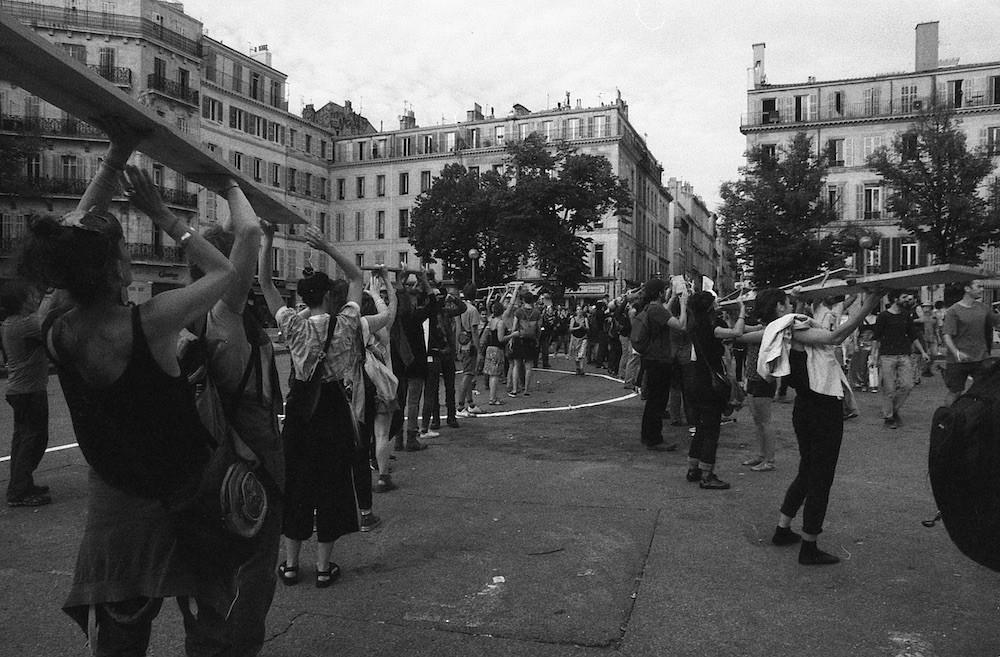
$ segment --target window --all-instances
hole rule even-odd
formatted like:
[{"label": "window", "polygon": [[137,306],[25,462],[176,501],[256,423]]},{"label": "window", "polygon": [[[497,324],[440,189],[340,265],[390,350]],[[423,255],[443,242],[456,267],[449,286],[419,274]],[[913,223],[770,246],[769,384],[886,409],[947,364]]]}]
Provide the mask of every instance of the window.
[{"label": "window", "polygon": [[354,237],[355,241],[360,241],[364,239],[364,211],[357,211],[355,215],[355,235]]},{"label": "window", "polygon": [[42,176],[42,162],[41,155],[37,154],[33,154],[28,157],[26,165],[27,177],[34,180],[40,179]]},{"label": "window", "polygon": [[476,176],[478,177],[480,173],[480,168],[477,166],[469,166],[468,171],[471,175]]},{"label": "window", "polygon": [[907,269],[919,266],[918,259],[918,244],[916,240],[911,238],[906,238],[901,242],[900,249],[900,265],[901,269]]},{"label": "window", "polygon": [[386,264],[385,261],[386,251],[376,251],[374,254],[374,264],[377,266],[383,266]]},{"label": "window", "polygon": [[289,128],[288,133],[288,140],[290,148],[298,148],[297,139],[297,130]]},{"label": "window", "polygon": [[492,172],[496,174],[501,177],[503,176],[503,164],[495,164],[493,165],[492,166]]},{"label": "window", "polygon": [[408,260],[409,252],[403,251],[398,253],[400,266],[404,268],[408,265]]},{"label": "window", "polygon": [[523,123],[518,125],[518,137],[520,141],[526,139],[529,134],[529,123]]},{"label": "window", "polygon": [[425,135],[422,137],[423,147],[423,153],[429,154],[434,152],[433,143],[433,135]]},{"label": "window", "polygon": [[345,218],[343,213],[337,213],[335,219],[335,239],[338,243],[344,241],[344,220]]},{"label": "window", "polygon": [[367,142],[357,142],[356,145],[357,157],[357,161],[361,161],[365,160],[365,151],[367,147]]},{"label": "window", "polygon": [[345,200],[346,190],[346,179],[340,177],[337,181],[337,200]]},{"label": "window", "polygon": [[813,112],[814,108],[813,97],[809,95],[799,95],[794,97],[794,120],[797,122],[809,121],[814,119]]},{"label": "window", "polygon": [[827,143],[827,154],[829,166],[843,167],[845,163],[845,140],[841,138],[842,139],[830,139]]},{"label": "window", "polygon": [[242,153],[234,151],[232,154],[232,163],[235,168],[240,171],[244,171],[244,156]]},{"label": "window", "polygon": [[553,129],[553,121],[542,121],[542,135],[545,141],[550,141],[554,138]]},{"label": "window", "polygon": [[232,77],[232,90],[242,94],[243,70],[242,65],[234,63]]},{"label": "window", "polygon": [[379,210],[376,215],[376,239],[385,239],[385,211]]},{"label": "window", "polygon": [[593,119],[593,124],[594,132],[593,137],[599,138],[608,136],[608,118],[605,116],[595,116]]},{"label": "window", "polygon": [[876,116],[881,114],[881,89],[877,87],[873,87],[864,90],[864,112],[866,116]]},{"label": "window", "polygon": [[827,202],[829,206],[834,213],[838,220],[843,218],[842,189],[837,185],[828,185],[827,190]]},{"label": "window", "polygon": [[176,126],[178,130],[183,133],[189,133],[189,121],[186,117],[177,116],[176,119]]},{"label": "window", "polygon": [[203,95],[202,98],[203,109],[202,113],[202,117],[218,123],[223,123],[223,104],[219,101],[208,96]]},{"label": "window", "polygon": [[305,138],[305,149],[306,153],[312,153],[312,136],[306,133]]},{"label": "window", "polygon": [[407,195],[409,192],[409,176],[408,172],[399,172],[398,195]]},{"label": "window", "polygon": [[290,192],[294,192],[298,191],[298,183],[299,183],[297,170],[293,168],[287,168],[287,183],[286,187]]},{"label": "window", "polygon": [[911,160],[915,160],[919,158],[919,142],[916,134],[903,134],[901,137],[901,153],[902,159],[907,161]]},{"label": "window", "polygon": [[469,130],[469,142],[471,148],[478,148],[481,146],[480,133],[480,128],[474,128]]},{"label": "window", "polygon": [[253,134],[257,137],[264,139],[267,139],[267,120],[259,116],[253,116]]},{"label": "window", "polygon": [[64,43],[62,45],[64,50],[69,57],[85,64],[87,63],[87,53],[85,45]]},{"label": "window", "polygon": [[62,169],[62,178],[68,180],[73,180],[78,178],[78,165],[76,156],[69,155],[65,155],[61,157]]},{"label": "window", "polygon": [[835,91],[830,94],[828,98],[828,110],[829,116],[833,118],[844,116],[844,93],[841,91]]},{"label": "window", "polygon": [[356,264],[359,268],[364,267],[364,253],[357,253],[356,252],[355,257]]},{"label": "window", "polygon": [[908,113],[920,108],[916,103],[917,85],[902,85],[900,89],[900,110],[905,113]]},{"label": "window", "polygon": [[504,144],[505,136],[505,126],[496,126],[494,130],[495,134],[495,146],[501,146]]},{"label": "window", "polygon": [[986,129],[986,151],[987,155],[993,157],[1000,156],[1000,127],[990,127]]},{"label": "window", "polygon": [[327,151],[328,143],[324,140],[320,140],[320,155],[321,159],[327,159]]},{"label": "window", "polygon": [[254,179],[257,182],[261,182],[263,179],[263,161],[259,158],[254,158],[252,170]]},{"label": "window", "polygon": [[307,172],[308,173],[304,173],[303,188],[302,190],[306,196],[311,196],[313,191],[313,178],[312,174]]},{"label": "window", "polygon": [[274,187],[280,187],[280,165],[272,163],[270,166],[270,184]]},{"label": "window", "polygon": [[[164,169],[162,165],[153,165],[152,174],[152,180],[155,186],[162,188],[164,185]],[[73,156],[74,163],[76,158]],[[65,158],[64,159],[64,168],[65,166]]]},{"label": "window", "polygon": [[262,90],[260,73],[252,72],[250,76],[250,96],[255,99],[259,100]]},{"label": "window", "polygon": [[781,120],[780,114],[776,106],[777,102],[777,98],[765,98],[761,100],[761,124],[775,124],[780,122]]},{"label": "window", "polygon": [[188,89],[190,85],[190,73],[187,69],[180,68],[178,71],[178,83],[181,89],[184,90]]},{"label": "window", "polygon": [[386,157],[387,153],[387,139],[379,139],[373,143],[372,152],[374,158],[382,158]]},{"label": "window", "polygon": [[987,98],[986,103],[990,105],[996,105],[1000,104],[1000,76],[990,76],[988,79]]},{"label": "window", "polygon": [[870,156],[884,146],[884,138],[880,136],[874,136],[872,137],[865,137],[861,139],[862,144],[861,153],[862,160],[861,164],[864,164]]},{"label": "window", "polygon": [[327,236],[328,227],[328,216],[326,212],[321,211],[319,214],[319,228],[320,232]]},{"label": "window", "polygon": [[409,209],[399,209],[399,237],[402,238],[408,237],[409,233]]},{"label": "window", "polygon": [[947,85],[947,102],[950,107],[959,108],[963,107],[963,99],[964,95],[963,86],[963,80],[953,80],[946,83]]},{"label": "window", "polygon": [[385,175],[376,175],[376,193],[378,197],[384,197],[386,193],[386,188]]},{"label": "window", "polygon": [[271,81],[270,88],[270,104],[274,107],[281,107],[283,97],[281,83],[277,81]]},{"label": "window", "polygon": [[25,97],[25,116],[31,118],[38,118],[40,115],[40,99],[36,96],[30,95]]},{"label": "window", "polygon": [[420,189],[422,193],[430,189],[431,185],[431,171],[421,171],[420,178]]},{"label": "window", "polygon": [[882,218],[882,186],[866,185],[863,190],[864,216],[864,220],[878,220]]},{"label": "window", "polygon": [[572,118],[567,121],[566,138],[570,140],[578,139],[581,137],[580,130],[580,118]]},{"label": "window", "polygon": [[273,267],[272,276],[275,278],[283,278],[284,276],[282,271],[284,262],[281,248],[273,247],[272,250],[272,269]]},{"label": "window", "polygon": [[364,176],[360,176],[356,178],[356,198],[361,199],[365,197],[365,182],[366,178]]},{"label": "window", "polygon": [[777,155],[776,144],[762,144],[761,147],[762,156],[768,160],[777,160]]},{"label": "window", "polygon": [[328,179],[324,177],[320,177],[318,186],[319,188],[319,195],[321,199],[326,200],[329,195],[328,191],[329,185]]},{"label": "window", "polygon": [[245,114],[243,110],[232,106],[230,106],[230,127],[241,131],[245,129]]},{"label": "window", "polygon": [[456,150],[457,137],[455,132],[450,132],[446,134],[446,151],[451,152]]},{"label": "window", "polygon": [[409,156],[413,154],[413,150],[412,137],[403,137],[401,140],[401,153],[403,157]]},{"label": "window", "polygon": [[604,277],[604,246],[601,244],[594,244],[593,267],[593,277]]}]

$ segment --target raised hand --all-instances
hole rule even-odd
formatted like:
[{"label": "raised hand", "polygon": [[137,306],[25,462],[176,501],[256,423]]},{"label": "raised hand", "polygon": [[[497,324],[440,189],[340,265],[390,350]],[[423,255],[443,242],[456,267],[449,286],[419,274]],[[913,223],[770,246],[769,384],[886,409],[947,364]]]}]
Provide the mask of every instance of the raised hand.
[{"label": "raised hand", "polygon": [[158,189],[147,172],[130,165],[125,170],[128,187],[126,193],[133,205],[149,216],[152,221],[160,228],[165,230],[178,220],[166,207],[161,197]]}]

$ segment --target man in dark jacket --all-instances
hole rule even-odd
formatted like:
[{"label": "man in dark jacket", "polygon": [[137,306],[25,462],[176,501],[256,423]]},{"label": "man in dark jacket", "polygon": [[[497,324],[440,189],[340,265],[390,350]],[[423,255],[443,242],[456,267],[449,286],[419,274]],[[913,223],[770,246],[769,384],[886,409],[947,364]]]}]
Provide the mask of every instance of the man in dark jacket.
[{"label": "man in dark jacket", "polygon": [[686,292],[681,298],[679,317],[674,317],[668,309],[665,283],[659,279],[653,279],[645,283],[640,302],[645,306],[632,323],[632,344],[642,344],[641,333],[648,332],[648,345],[642,351],[643,368],[645,372],[645,388],[647,396],[641,424],[641,441],[650,451],[673,451],[677,449],[677,443],[666,445],[662,435],[663,414],[669,399],[671,375],[671,328],[682,330],[686,324]]},{"label": "man in dark jacket", "polygon": [[457,349],[455,330],[455,318],[466,311],[466,303],[455,294],[449,292],[441,304],[442,294],[439,289],[433,289],[431,295],[438,303],[439,311],[430,318],[428,341],[429,369],[424,388],[424,399],[421,426],[421,437],[430,438],[438,437],[437,429],[440,429],[439,381],[443,378],[445,390],[445,403],[447,411],[447,425],[457,429],[455,389],[455,358]]},{"label": "man in dark jacket", "polygon": [[[425,324],[438,313],[438,301],[429,295],[431,288],[425,272],[417,271],[417,287],[408,290],[404,285],[396,292],[400,296],[399,311],[391,333],[391,354],[394,372],[399,380],[397,398],[399,409],[394,415],[390,430],[395,439],[394,450],[419,451],[427,447],[417,439],[419,434],[417,419],[420,402],[429,368]],[[405,409],[406,440],[404,445],[403,432],[403,409]]]}]

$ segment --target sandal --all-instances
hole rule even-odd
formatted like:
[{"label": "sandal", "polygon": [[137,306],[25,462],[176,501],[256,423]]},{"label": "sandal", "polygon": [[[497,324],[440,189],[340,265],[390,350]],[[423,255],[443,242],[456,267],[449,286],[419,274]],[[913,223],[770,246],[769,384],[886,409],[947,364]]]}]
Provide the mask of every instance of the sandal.
[{"label": "sandal", "polygon": [[757,466],[765,461],[760,457],[753,457],[742,462],[742,466]]},{"label": "sandal", "polygon": [[315,584],[316,588],[326,588],[332,585],[339,577],[341,573],[340,567],[335,563],[329,561],[327,570],[317,570],[316,575],[316,580]]},{"label": "sandal", "polygon": [[769,471],[773,471],[775,468],[774,462],[764,460],[750,468],[753,471],[760,472]]},{"label": "sandal", "polygon": [[299,566],[287,566],[286,562],[283,562],[278,569],[281,581],[287,586],[296,585],[299,581]]}]

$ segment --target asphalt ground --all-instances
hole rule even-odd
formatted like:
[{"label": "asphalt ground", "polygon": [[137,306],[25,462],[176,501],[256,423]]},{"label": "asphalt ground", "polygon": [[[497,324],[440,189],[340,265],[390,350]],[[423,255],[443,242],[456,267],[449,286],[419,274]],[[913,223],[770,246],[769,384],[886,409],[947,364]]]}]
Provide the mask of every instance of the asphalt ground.
[{"label": "asphalt ground", "polygon": [[[774,404],[779,450],[776,471],[757,474],[740,465],[754,441],[748,410],[722,429],[717,472],[734,485],[730,491],[705,491],[685,481],[685,452],[653,453],[639,445],[638,428],[642,402],[637,398],[587,406],[628,394],[617,381],[565,372],[538,372],[532,397],[512,399],[500,410],[575,408],[461,420],[460,429],[444,429],[423,453],[398,453],[393,476],[400,489],[374,498],[382,528],[338,540],[334,557],[345,573],[331,589],[314,589],[312,568],[304,567],[302,585],[278,588],[268,621],[268,640],[262,655],[775,655],[935,657],[1000,655],[997,593],[1000,576],[967,560],[953,547],[940,523],[930,530],[919,523],[935,513],[925,466],[929,421],[945,392],[940,376],[922,381],[904,407],[902,429],[883,428],[878,394],[860,394],[861,417],[849,421],[821,545],[844,560],[837,566],[810,568],[797,564],[797,548],[774,548],[769,541],[783,492],[793,476],[798,456],[790,426],[791,404]],[[59,609],[69,589],[76,551],[85,520],[86,465],[76,448],[48,452],[35,479],[52,487],[54,504],[37,509],[0,509],[0,655],[85,655],[83,635]],[[183,655],[183,634],[178,610],[168,602],[155,623],[150,655]],[[51,447],[75,442],[65,405],[54,376],[50,382]],[[0,455],[9,455],[10,407],[0,408]],[[687,444],[687,430],[667,426],[666,438]],[[305,546],[302,563],[311,563],[314,545]],[[570,365],[561,356],[553,364],[564,371]],[[0,462],[0,478],[6,482],[8,465]]]}]

